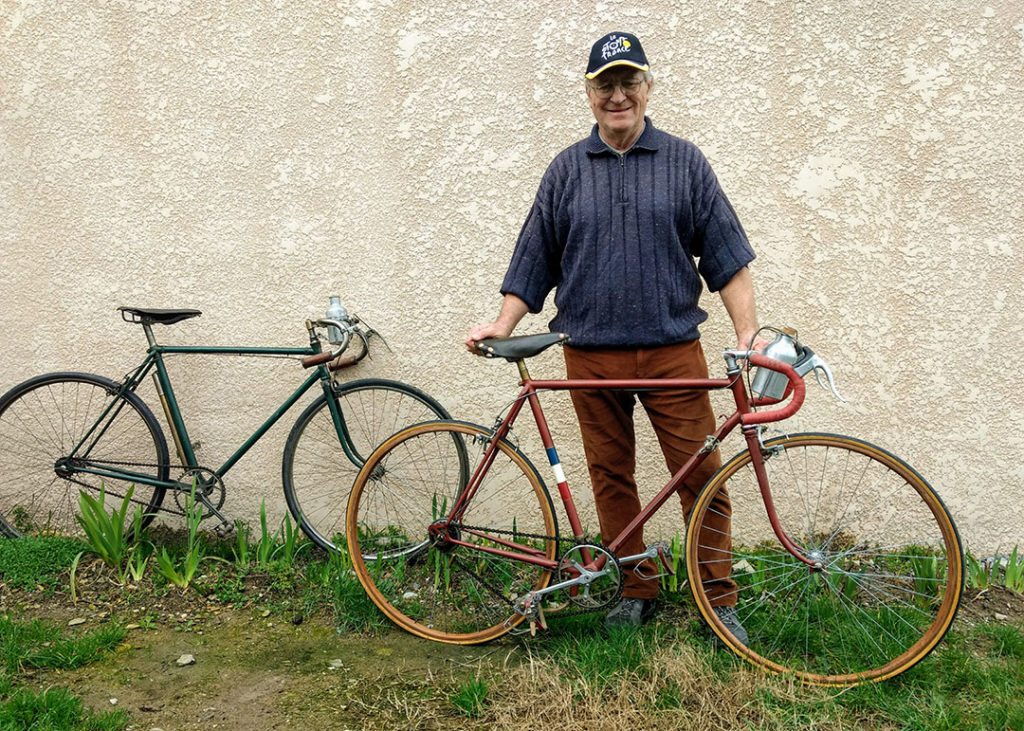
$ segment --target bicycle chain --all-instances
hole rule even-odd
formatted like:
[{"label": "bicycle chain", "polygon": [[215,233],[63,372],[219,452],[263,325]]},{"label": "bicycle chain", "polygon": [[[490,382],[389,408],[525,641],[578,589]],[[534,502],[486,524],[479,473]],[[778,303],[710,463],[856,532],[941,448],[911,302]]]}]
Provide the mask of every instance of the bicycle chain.
[{"label": "bicycle chain", "polygon": [[[160,468],[164,466],[157,463],[149,463],[122,461],[93,459],[81,460],[81,461],[99,465],[107,465],[125,467],[145,467]],[[170,515],[185,516],[185,512],[168,508],[162,503],[156,510]],[[94,485],[69,477],[64,477],[63,479],[78,485],[94,490],[96,489]],[[143,506],[148,507],[149,503],[139,499],[132,498],[130,502]],[[114,493],[107,491],[106,494],[112,497],[124,498],[124,495]],[[212,473],[214,471],[201,466],[188,469],[193,470],[205,470]]]},{"label": "bicycle chain", "polygon": [[[571,544],[571,546],[590,545],[601,545],[581,539],[529,533],[519,531],[503,530],[489,527],[460,524],[456,527],[463,529],[483,531],[495,534],[554,541],[559,550],[558,554],[560,558],[565,552],[561,550],[561,544]],[[551,615],[553,619],[594,613],[604,608],[602,604],[600,607],[553,611]],[[495,594],[515,612],[515,604],[500,593],[485,583],[477,574],[467,567],[462,568],[489,591]],[[521,634],[529,631],[513,629],[509,630],[513,634]]]}]

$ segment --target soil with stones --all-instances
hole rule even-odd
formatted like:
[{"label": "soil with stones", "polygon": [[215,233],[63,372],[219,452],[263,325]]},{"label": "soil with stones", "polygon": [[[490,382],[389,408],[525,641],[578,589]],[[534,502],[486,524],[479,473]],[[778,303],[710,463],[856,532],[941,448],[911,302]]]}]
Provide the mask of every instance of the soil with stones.
[{"label": "soil with stones", "polygon": [[[38,618],[58,623],[70,637],[113,620],[129,630],[123,643],[101,661],[73,671],[29,670],[22,673],[19,681],[33,688],[68,687],[96,710],[126,709],[131,714],[132,729],[258,731],[265,729],[476,728],[474,721],[460,714],[448,699],[455,687],[480,674],[489,675],[509,663],[519,663],[526,653],[514,639],[480,647],[454,647],[428,642],[389,628],[375,635],[337,632],[327,611],[305,614],[265,588],[266,579],[254,574],[247,579],[247,600],[228,605],[194,591],[115,586],[104,567],[91,563],[79,570],[77,602],[64,591],[50,594],[12,589],[0,583],[0,613],[23,620]],[[997,621],[1024,627],[1024,597],[996,586],[984,591],[967,591],[964,596],[956,623],[963,625]],[[683,622],[693,618],[689,605],[668,605],[659,613],[659,622]],[[188,654],[195,662],[178,664]]]},{"label": "soil with stones", "polygon": [[[58,624],[69,638],[93,630],[105,622],[116,622],[127,629],[125,640],[102,660],[72,671],[23,669],[18,682],[36,689],[66,687],[97,711],[128,710],[134,729],[256,731],[287,728],[344,729],[419,727],[417,703],[429,705],[431,719],[444,718],[446,728],[470,728],[474,725],[447,700],[451,690],[483,670],[499,666],[514,649],[512,642],[482,647],[455,647],[429,642],[389,629],[372,636],[358,633],[338,633],[327,611],[306,616],[278,602],[261,604],[258,576],[252,582],[252,601],[241,607],[221,604],[211,597],[175,589],[153,592],[150,587],[112,587],[109,575],[96,566],[80,571],[78,602],[62,592],[50,595],[0,586],[0,614],[21,620],[41,619]],[[178,664],[188,654],[195,662]]]}]

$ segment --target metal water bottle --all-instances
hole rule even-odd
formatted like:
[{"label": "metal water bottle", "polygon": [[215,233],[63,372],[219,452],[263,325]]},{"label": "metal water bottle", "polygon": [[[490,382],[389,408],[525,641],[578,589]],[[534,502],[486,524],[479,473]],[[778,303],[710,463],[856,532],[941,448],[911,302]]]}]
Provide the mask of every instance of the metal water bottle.
[{"label": "metal water bottle", "polygon": [[[340,296],[333,295],[329,297],[329,305],[325,314],[325,319],[340,321],[344,321],[348,319],[348,314],[346,309],[341,303]],[[333,344],[341,343],[343,339],[343,334],[339,327],[333,325],[328,327],[328,339]]]},{"label": "metal water bottle", "polygon": [[[765,368],[758,368],[751,385],[751,390],[756,397],[774,399],[780,399],[784,396],[789,380],[785,374]],[[790,328],[783,328],[776,338],[763,350],[763,355],[793,366],[798,359],[797,340],[797,332]]]}]

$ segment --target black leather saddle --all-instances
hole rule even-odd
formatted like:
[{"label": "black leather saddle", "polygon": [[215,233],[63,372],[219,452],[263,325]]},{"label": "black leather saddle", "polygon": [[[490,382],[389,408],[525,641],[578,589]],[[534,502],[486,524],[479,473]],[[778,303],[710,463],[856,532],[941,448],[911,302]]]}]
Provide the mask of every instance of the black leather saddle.
[{"label": "black leather saddle", "polygon": [[487,358],[504,358],[510,362],[535,356],[553,345],[568,342],[570,338],[568,334],[562,333],[544,333],[542,334],[515,336],[507,338],[495,338],[482,340],[477,343],[477,347]]},{"label": "black leather saddle", "polygon": [[192,309],[166,309],[119,307],[123,319],[128,322],[136,324],[158,324],[169,325],[201,315],[201,311]]}]

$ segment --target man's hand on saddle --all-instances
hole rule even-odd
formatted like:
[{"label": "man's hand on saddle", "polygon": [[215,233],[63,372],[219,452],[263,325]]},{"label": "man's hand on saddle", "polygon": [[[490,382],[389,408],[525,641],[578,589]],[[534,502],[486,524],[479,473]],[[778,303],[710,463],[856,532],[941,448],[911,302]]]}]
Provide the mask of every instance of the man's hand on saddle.
[{"label": "man's hand on saddle", "polygon": [[511,334],[512,328],[500,322],[496,321],[491,323],[479,324],[471,328],[465,340],[466,349],[471,353],[482,357],[483,353],[477,347],[478,342],[490,338],[502,338],[507,337]]}]

